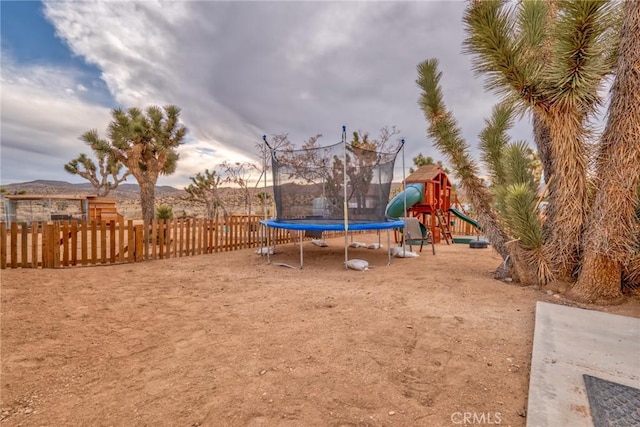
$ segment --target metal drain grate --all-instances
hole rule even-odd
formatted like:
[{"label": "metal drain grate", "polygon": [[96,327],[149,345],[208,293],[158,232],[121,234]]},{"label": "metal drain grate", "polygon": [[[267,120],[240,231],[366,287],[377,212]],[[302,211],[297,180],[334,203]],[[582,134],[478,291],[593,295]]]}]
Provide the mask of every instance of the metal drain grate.
[{"label": "metal drain grate", "polygon": [[627,386],[588,375],[583,375],[584,380],[586,387],[593,422],[595,427],[636,427],[640,426],[640,389]]}]

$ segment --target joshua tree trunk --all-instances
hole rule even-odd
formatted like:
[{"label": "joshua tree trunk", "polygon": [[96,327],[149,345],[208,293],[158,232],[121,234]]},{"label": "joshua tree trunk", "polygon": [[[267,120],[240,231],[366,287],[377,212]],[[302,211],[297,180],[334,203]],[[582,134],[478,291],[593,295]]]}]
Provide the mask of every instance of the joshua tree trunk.
[{"label": "joshua tree trunk", "polygon": [[612,89],[612,97],[607,124],[602,138],[597,167],[598,186],[593,208],[588,219],[584,236],[584,255],[582,271],[572,293],[575,298],[601,302],[615,300],[621,297],[621,281],[622,269],[629,261],[633,253],[630,237],[637,223],[635,208],[638,201],[637,187],[640,181],[640,39],[640,2],[636,1],[625,2],[616,77]]},{"label": "joshua tree trunk", "polygon": [[580,239],[586,215],[587,203],[587,159],[581,118],[576,114],[569,114],[563,111],[550,111],[547,117],[552,139],[551,147],[553,176],[549,184],[549,193],[552,200],[556,201],[552,218],[547,227],[550,233],[549,239],[545,245],[545,251],[549,254],[549,259],[555,261],[554,270],[558,279],[568,282],[574,282],[573,273],[578,265],[579,255]]},{"label": "joshua tree trunk", "polygon": [[154,216],[155,188],[154,182],[149,180],[139,180],[140,189],[140,193],[142,213],[143,220],[146,225],[150,224],[153,220]]},{"label": "joshua tree trunk", "polygon": [[551,149],[551,135],[550,130],[544,119],[539,112],[533,111],[533,126],[534,140],[536,144],[539,156],[544,172],[545,181],[548,181],[554,173],[553,167]]},{"label": "joshua tree trunk", "polygon": [[[155,182],[147,179],[139,179],[141,207],[142,209],[142,215],[144,224],[143,231],[143,237],[145,244],[146,249],[151,237],[150,227],[154,217],[155,184]],[[145,257],[148,255],[145,248]]]}]

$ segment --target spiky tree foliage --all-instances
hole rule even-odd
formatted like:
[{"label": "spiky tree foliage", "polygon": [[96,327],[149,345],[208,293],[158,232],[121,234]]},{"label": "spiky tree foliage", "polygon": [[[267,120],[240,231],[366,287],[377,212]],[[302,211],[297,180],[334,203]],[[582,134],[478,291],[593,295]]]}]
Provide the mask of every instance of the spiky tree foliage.
[{"label": "spiky tree foliage", "polygon": [[422,91],[419,102],[429,125],[427,133],[434,141],[435,146],[446,156],[449,163],[453,168],[462,188],[471,204],[476,208],[479,223],[483,226],[483,230],[499,254],[505,258],[509,253],[505,245],[509,238],[501,226],[495,213],[492,209],[492,197],[478,175],[478,167],[468,153],[468,145],[462,137],[456,120],[451,112],[446,109],[440,85],[442,73],[438,71],[438,60],[431,59],[418,64],[418,78],[416,82]]},{"label": "spiky tree foliage", "polygon": [[[112,110],[112,120],[108,127],[108,139],[101,139],[96,130],[92,130],[82,135],[81,139],[85,141],[95,152],[104,152],[124,164],[136,179],[140,187],[140,195],[143,219],[146,225],[150,224],[154,216],[155,186],[159,175],[168,175],[175,171],[178,158],[177,148],[182,144],[187,131],[179,121],[180,109],[175,106],[167,106],[163,108],[155,106],[150,106],[143,111],[139,108],[119,109]],[[144,231],[148,234],[148,226]]]},{"label": "spiky tree foliage", "polygon": [[130,172],[126,171],[122,176],[118,176],[122,170],[123,165],[112,156],[105,152],[101,151],[95,153],[98,160],[98,168],[90,157],[83,153],[63,166],[68,173],[80,176],[88,180],[94,188],[97,196],[106,197],[112,190],[116,189],[121,182],[125,181]]},{"label": "spiky tree foliage", "polygon": [[486,126],[479,135],[482,158],[491,179],[490,187],[495,195],[495,206],[504,222],[506,232],[512,237],[512,241],[507,244],[516,274],[523,281],[543,283],[550,279],[549,263],[542,248],[544,241],[542,234],[542,225],[536,211],[535,201],[539,180],[534,175],[533,159],[530,148],[524,141],[511,143],[507,132],[513,124],[514,109],[510,103],[502,103],[494,106],[491,118],[485,121]]},{"label": "spiky tree foliage", "polygon": [[[156,208],[156,219],[161,220],[168,220],[173,219],[174,216],[172,207],[167,205],[161,205]],[[165,232],[166,234],[166,230],[164,230]]]},{"label": "spiky tree foliage", "polygon": [[189,178],[192,182],[185,190],[188,195],[186,199],[192,202],[201,203],[205,205],[207,218],[216,218],[218,214],[218,209],[222,209],[224,217],[228,215],[223,201],[218,191],[221,183],[224,182],[224,178],[214,170],[210,171],[207,169],[203,172],[201,172]]},{"label": "spiky tree foliage", "polygon": [[622,270],[629,262],[634,253],[636,242],[632,241],[639,224],[634,212],[638,202],[638,185],[640,181],[640,36],[640,1],[626,1],[624,8],[624,15],[620,38],[620,46],[607,123],[600,143],[597,161],[597,190],[584,235],[584,259],[581,273],[572,292],[577,296],[590,300],[610,300],[622,296],[620,286]]},{"label": "spiky tree foliage", "polygon": [[468,34],[465,44],[466,52],[473,55],[475,71],[486,77],[488,88],[509,99],[522,111],[529,110],[533,112],[536,142],[542,145],[539,151],[542,163],[546,166],[545,176],[549,181],[549,198],[552,207],[548,214],[550,236],[545,246],[557,263],[555,267],[563,279],[569,280],[578,263],[580,235],[587,212],[587,152],[584,140],[587,133],[585,125],[600,102],[597,91],[613,68],[609,53],[615,8],[607,1],[593,0],[557,2],[529,1],[520,2],[515,10],[507,8],[501,0],[474,1],[466,12],[464,18]]},{"label": "spiky tree foliage", "polygon": [[505,169],[505,184],[501,201],[504,207],[504,217],[511,235],[518,239],[521,257],[527,265],[522,270],[532,271],[535,275],[536,281],[541,284],[546,283],[554,278],[551,262],[543,246],[545,242],[542,223],[536,208],[537,190],[540,182],[534,175],[532,167],[532,161],[527,144],[521,141],[509,145],[505,151],[502,161]]},{"label": "spiky tree foliage", "polygon": [[504,166],[502,160],[502,155],[509,141],[507,131],[513,124],[513,106],[507,102],[496,105],[493,109],[491,118],[485,121],[485,127],[480,135],[480,147],[482,151],[482,159],[487,166],[493,186],[501,186],[505,184],[505,175]]}]

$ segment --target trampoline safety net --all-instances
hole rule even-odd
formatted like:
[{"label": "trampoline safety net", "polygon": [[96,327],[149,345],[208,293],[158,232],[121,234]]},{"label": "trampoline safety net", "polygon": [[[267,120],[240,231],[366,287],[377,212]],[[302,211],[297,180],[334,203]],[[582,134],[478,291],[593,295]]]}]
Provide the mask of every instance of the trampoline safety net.
[{"label": "trampoline safety net", "polygon": [[344,222],[345,185],[348,211],[348,220],[351,224],[386,221],[385,209],[388,202],[393,175],[395,160],[400,148],[392,152],[379,152],[373,144],[361,143],[357,145],[342,142],[329,146],[292,150],[271,150],[274,196],[277,213],[277,221],[323,224],[332,224]]}]

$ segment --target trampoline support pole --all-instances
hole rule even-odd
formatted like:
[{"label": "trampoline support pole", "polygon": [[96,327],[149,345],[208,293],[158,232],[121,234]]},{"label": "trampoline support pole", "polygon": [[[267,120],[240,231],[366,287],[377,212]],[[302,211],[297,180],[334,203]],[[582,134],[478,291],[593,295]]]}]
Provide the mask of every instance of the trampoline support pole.
[{"label": "trampoline support pole", "polygon": [[303,267],[303,232],[301,231],[299,231],[299,239],[300,245],[299,243],[300,251],[300,267],[298,268],[302,269]]},{"label": "trampoline support pole", "polygon": [[[391,256],[390,251],[391,247],[390,238],[390,230],[388,229],[386,230],[387,236],[387,252],[388,260],[387,265],[388,267],[391,263]],[[379,233],[379,231],[377,232]],[[377,235],[379,236],[379,234]]]},{"label": "trampoline support pole", "polygon": [[347,166],[346,133],[346,126],[342,125],[343,159],[343,183],[344,201],[343,205],[344,215],[344,222],[345,244],[345,269],[349,270],[348,269],[348,245],[349,247],[348,238],[348,216],[347,183]]}]

